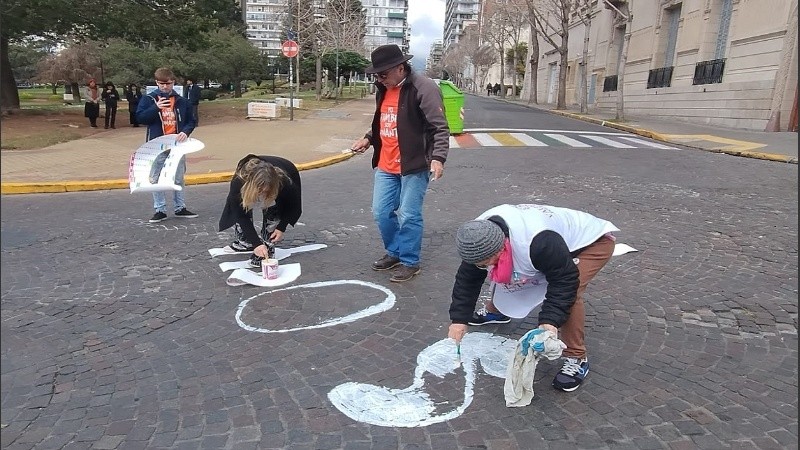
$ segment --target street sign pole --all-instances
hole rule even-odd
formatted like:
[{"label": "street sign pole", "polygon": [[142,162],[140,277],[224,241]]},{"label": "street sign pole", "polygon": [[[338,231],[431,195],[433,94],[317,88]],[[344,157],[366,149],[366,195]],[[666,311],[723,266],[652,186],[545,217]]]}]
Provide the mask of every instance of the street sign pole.
[{"label": "street sign pole", "polygon": [[296,58],[299,52],[299,45],[295,41],[290,39],[286,41],[282,44],[282,54],[288,58],[289,66],[289,70],[290,106],[289,104],[290,112],[290,120],[293,120],[293,85],[294,87],[293,78],[293,58]]},{"label": "street sign pole", "polygon": [[292,58],[289,58],[289,97],[290,101],[289,105],[290,113],[290,121],[293,121],[293,69]]}]

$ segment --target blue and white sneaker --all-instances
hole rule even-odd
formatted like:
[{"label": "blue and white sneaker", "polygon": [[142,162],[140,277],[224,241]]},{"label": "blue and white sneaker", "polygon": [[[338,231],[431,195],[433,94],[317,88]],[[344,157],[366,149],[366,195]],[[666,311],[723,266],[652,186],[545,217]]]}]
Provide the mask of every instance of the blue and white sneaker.
[{"label": "blue and white sneaker", "polygon": [[484,307],[474,313],[472,319],[467,323],[470,325],[477,326],[489,324],[503,324],[508,323],[512,320],[507,316],[500,313],[490,312]]},{"label": "blue and white sneaker", "polygon": [[571,357],[567,357],[562,367],[553,380],[552,384],[555,388],[565,392],[571,392],[577,389],[581,384],[589,372],[589,367],[588,358],[580,359]]}]

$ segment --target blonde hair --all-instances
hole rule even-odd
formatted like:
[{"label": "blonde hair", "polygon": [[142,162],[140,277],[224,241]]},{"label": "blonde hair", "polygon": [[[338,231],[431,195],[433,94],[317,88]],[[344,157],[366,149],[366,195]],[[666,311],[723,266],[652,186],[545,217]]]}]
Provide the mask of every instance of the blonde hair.
[{"label": "blonde hair", "polygon": [[245,210],[251,210],[257,203],[262,202],[268,204],[275,200],[282,186],[286,183],[292,183],[285,171],[270,164],[258,158],[252,158],[237,169],[236,175],[244,181],[241,190],[242,205]]}]

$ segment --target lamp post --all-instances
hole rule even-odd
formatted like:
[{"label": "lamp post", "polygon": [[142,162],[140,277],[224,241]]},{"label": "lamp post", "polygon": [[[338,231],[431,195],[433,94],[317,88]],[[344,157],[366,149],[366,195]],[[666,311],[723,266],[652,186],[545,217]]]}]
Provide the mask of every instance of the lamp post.
[{"label": "lamp post", "polygon": [[341,26],[347,23],[347,19],[343,19],[338,21],[335,43],[336,43],[336,62],[335,73],[336,77],[335,84],[336,94],[335,101],[338,102],[339,92],[339,52],[341,33]]}]

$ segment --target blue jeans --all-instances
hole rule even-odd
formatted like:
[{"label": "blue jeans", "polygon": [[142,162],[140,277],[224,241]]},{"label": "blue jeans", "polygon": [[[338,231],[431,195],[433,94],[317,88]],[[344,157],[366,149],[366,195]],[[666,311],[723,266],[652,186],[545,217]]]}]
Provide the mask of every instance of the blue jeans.
[{"label": "blue jeans", "polygon": [[[157,192],[153,192],[153,199],[155,212],[159,212],[166,213],[166,197],[165,192],[161,191]],[[184,176],[186,169],[185,158],[181,158],[175,176],[175,184],[184,187]],[[173,191],[174,211],[176,212],[184,208],[185,208],[184,191],[180,190],[181,191]]]},{"label": "blue jeans", "polygon": [[379,229],[386,252],[390,256],[399,258],[401,263],[406,266],[415,267],[419,266],[423,229],[423,221],[422,212],[423,202],[429,181],[429,173],[425,171],[407,175],[391,174],[376,168],[374,175],[373,201],[372,206],[374,219]]}]

